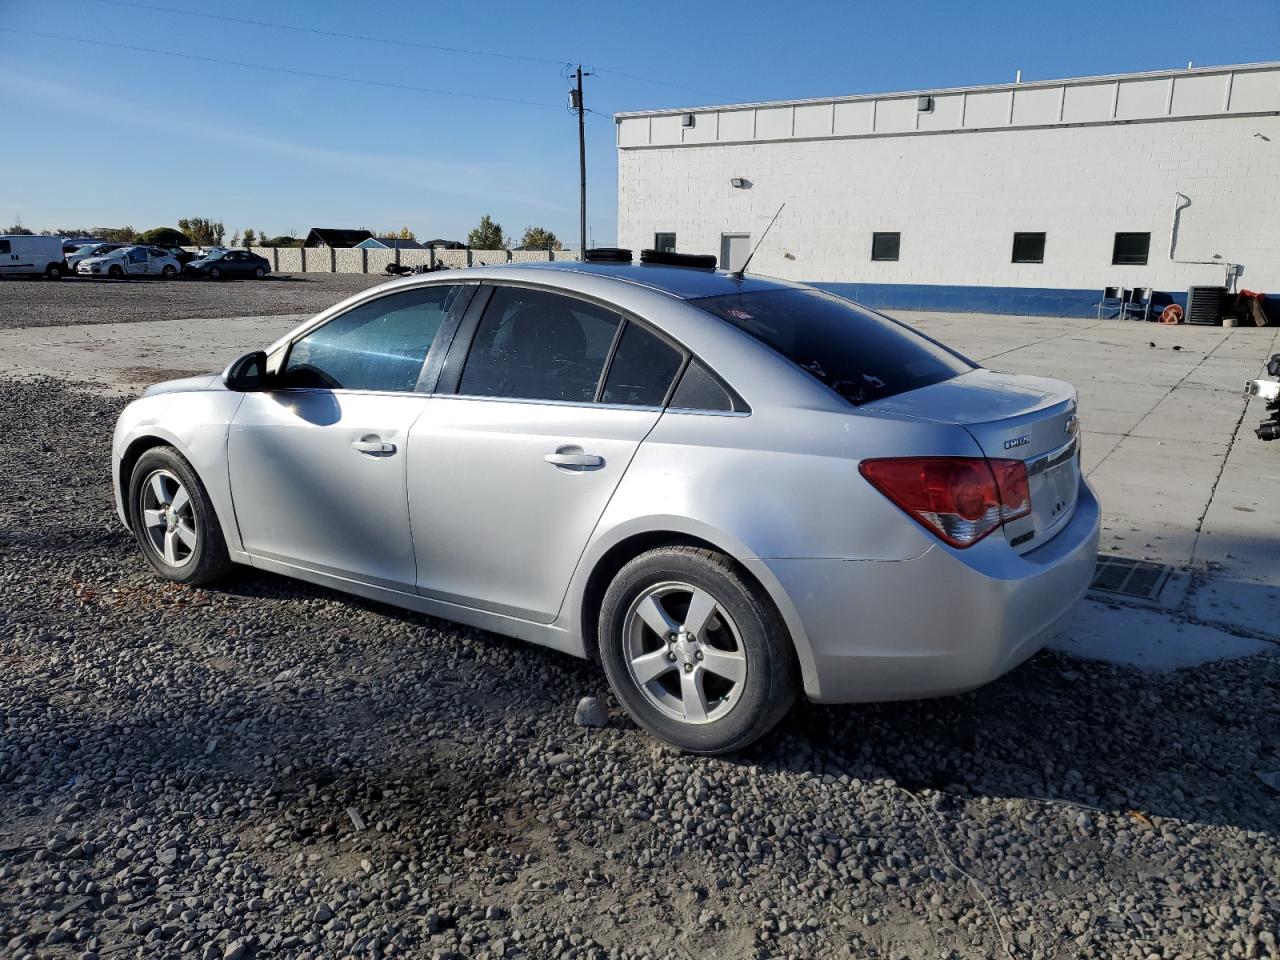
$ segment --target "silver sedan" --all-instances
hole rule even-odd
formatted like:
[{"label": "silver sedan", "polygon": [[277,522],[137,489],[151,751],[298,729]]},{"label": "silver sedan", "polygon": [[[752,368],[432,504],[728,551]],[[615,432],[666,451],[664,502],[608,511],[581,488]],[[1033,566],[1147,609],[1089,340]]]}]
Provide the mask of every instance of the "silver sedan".
[{"label": "silver sedan", "polygon": [[666,254],[667,263],[560,263],[483,268],[397,280],[350,298],[217,374],[158,384],[125,409],[115,429],[112,476],[119,513],[159,575],[191,585],[213,582],[238,562],[599,660],[621,705],[641,727],[688,751],[716,754],[740,748],[771,730],[801,691],[816,702],[848,702],[943,695],[984,684],[1031,656],[1090,583],[1099,532],[1099,505],[1080,471],[1076,392],[1065,382],[989,371],[891,319],[811,287],[707,270]]}]

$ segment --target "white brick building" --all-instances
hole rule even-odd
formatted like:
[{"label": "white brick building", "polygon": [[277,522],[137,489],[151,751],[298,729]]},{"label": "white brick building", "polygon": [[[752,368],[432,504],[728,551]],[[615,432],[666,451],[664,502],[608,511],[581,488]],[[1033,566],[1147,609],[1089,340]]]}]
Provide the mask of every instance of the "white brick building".
[{"label": "white brick building", "polygon": [[786,208],[751,264],[752,272],[830,284],[872,305],[1092,316],[1104,286],[1155,287],[1157,303],[1182,302],[1190,285],[1226,285],[1280,295],[1280,62],[930,91],[620,114],[616,117],[619,154],[619,245],[638,249],[672,242],[678,250],[741,258],[785,200]]}]

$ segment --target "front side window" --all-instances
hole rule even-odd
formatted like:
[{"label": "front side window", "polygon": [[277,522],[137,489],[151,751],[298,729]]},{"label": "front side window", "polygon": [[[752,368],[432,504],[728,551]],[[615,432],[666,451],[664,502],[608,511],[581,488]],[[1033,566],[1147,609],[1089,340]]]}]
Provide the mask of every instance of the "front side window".
[{"label": "front side window", "polygon": [[660,232],[654,234],[654,250],[661,252],[674,252],[676,249],[676,234],[673,232]]},{"label": "front side window", "polygon": [[692,304],[729,323],[766,344],[851,403],[858,404],[882,399],[949,379],[974,369],[972,364],[933,341],[888,318],[866,310],[842,298],[813,289],[797,288],[725,295],[691,300]]},{"label": "front side window", "polygon": [[629,322],[624,328],[610,365],[601,399],[605,403],[661,407],[683,360],[683,353],[641,326]]},{"label": "front side window", "polygon": [[1150,238],[1150,232],[1117,232],[1114,239],[1112,265],[1145,265],[1148,261]]},{"label": "front side window", "polygon": [[302,337],[291,346],[281,377],[285,387],[406,392],[415,391],[423,365],[445,319],[466,287],[451,285],[435,285],[381,297],[356,306]]},{"label": "front side window", "polygon": [[461,377],[458,393],[471,396],[578,402],[593,402],[602,370],[621,320],[618,314],[603,307],[550,292],[512,287],[496,288],[477,329]]},{"label": "front side window", "polygon": [[900,232],[895,232],[873,232],[872,255],[872,261],[898,261],[900,252]]},{"label": "front side window", "polygon": [[145,250],[141,248],[135,248],[128,251],[126,255],[128,261],[132,263],[140,263],[145,262],[147,255]]},{"label": "front side window", "polygon": [[1043,263],[1044,257],[1046,234],[1042,232],[1015,232],[1013,241],[1012,256],[1012,263]]}]

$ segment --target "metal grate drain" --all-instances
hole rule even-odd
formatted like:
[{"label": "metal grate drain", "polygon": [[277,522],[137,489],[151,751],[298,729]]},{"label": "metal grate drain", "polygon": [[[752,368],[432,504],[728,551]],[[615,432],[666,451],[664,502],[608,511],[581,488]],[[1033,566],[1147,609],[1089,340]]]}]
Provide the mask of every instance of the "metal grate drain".
[{"label": "metal grate drain", "polygon": [[1144,599],[1155,599],[1167,581],[1171,571],[1169,566],[1148,561],[1106,555],[1099,556],[1091,586],[1092,590]]}]

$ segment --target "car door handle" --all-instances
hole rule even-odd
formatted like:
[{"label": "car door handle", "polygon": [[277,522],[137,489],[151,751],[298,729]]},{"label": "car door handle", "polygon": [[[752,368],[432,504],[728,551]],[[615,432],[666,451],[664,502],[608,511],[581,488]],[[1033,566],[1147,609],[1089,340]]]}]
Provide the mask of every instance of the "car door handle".
[{"label": "car door handle", "polygon": [[352,448],[361,453],[373,455],[390,455],[395,453],[397,449],[395,443],[385,442],[375,435],[368,435],[351,443]]},{"label": "car door handle", "polygon": [[544,461],[556,466],[587,468],[596,468],[604,465],[604,458],[600,456],[581,452],[559,452],[544,454]]}]

